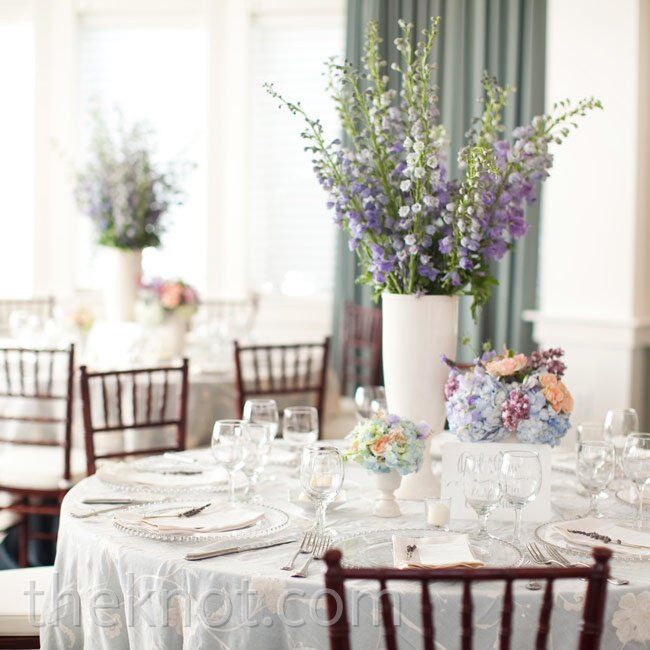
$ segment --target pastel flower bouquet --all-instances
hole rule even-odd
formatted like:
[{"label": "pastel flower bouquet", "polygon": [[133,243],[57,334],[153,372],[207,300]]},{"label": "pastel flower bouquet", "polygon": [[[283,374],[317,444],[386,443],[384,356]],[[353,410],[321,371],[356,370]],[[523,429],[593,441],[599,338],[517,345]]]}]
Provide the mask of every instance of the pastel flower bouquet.
[{"label": "pastel flower bouquet", "polygon": [[486,352],[469,368],[463,368],[444,358],[444,362],[450,366],[449,377],[445,386],[446,410],[450,430],[463,442],[490,441],[499,441],[514,434],[520,442],[556,446],[570,427],[570,415],[573,409],[573,398],[562,380],[566,367],[562,359],[564,352],[557,347],[542,351],[535,351],[529,356],[506,349],[500,354],[492,350]]},{"label": "pastel flower bouquet", "polygon": [[184,321],[188,322],[197,309],[199,304],[198,294],[194,288],[181,280],[165,280],[158,278],[141,284],[136,311],[138,320],[146,324],[154,325],[162,323],[171,316],[177,317]]},{"label": "pastel flower bouquet", "polygon": [[394,469],[401,476],[416,472],[422,463],[425,440],[430,436],[430,427],[424,422],[417,424],[396,415],[378,412],[374,416],[359,423],[346,438],[352,442],[350,448],[345,455],[346,460],[354,461],[369,471],[376,473],[387,473]]}]

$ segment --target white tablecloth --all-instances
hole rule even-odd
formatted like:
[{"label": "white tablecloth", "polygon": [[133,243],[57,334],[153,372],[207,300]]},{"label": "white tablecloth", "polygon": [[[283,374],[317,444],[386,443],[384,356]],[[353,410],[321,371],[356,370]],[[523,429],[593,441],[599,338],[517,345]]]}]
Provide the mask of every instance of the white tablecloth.
[{"label": "white tablecloth", "polygon": [[[110,514],[86,520],[73,519],[68,512],[83,494],[107,491],[94,476],[77,485],[64,500],[56,565],[59,595],[58,602],[47,596],[41,645],[46,650],[81,648],[144,649],[306,649],[328,647],[321,563],[313,563],[309,579],[296,579],[280,569],[292,551],[293,545],[190,563],[181,558],[192,545],[154,541],[126,535],[113,527]],[[632,581],[628,587],[609,586],[602,649],[647,648],[650,644],[650,565],[615,565],[615,573]],[[358,468],[348,468],[348,477],[358,482],[348,490],[348,503],[329,517],[339,533],[385,527],[418,527],[424,524],[422,503],[402,502],[403,517],[383,521],[371,515],[373,493],[370,479]],[[548,649],[575,649],[586,583],[562,580],[555,585],[552,631]],[[495,583],[473,587],[475,648],[480,650],[497,647],[503,586]],[[438,649],[459,648],[459,585],[433,587]],[[513,649],[533,648],[542,591],[530,592],[523,584],[514,588]],[[419,590],[395,583],[392,588],[399,598],[399,648],[420,648]],[[352,647],[383,648],[381,625],[372,622],[376,600],[367,595],[356,599],[358,612]],[[286,501],[287,488],[294,479],[287,478],[288,468],[270,468],[276,477],[263,488],[270,502],[297,513]],[[631,513],[631,509],[610,499],[603,506],[619,513]],[[496,522],[491,528],[496,535],[508,535],[510,526]],[[375,585],[361,584],[357,590],[376,593]],[[557,475],[559,482],[566,485],[569,475]],[[111,608],[97,609],[93,619],[92,606],[107,605]],[[80,603],[79,618],[75,620],[75,602]],[[306,520],[296,516],[293,520],[304,527]],[[451,522],[455,526],[472,524]]]}]

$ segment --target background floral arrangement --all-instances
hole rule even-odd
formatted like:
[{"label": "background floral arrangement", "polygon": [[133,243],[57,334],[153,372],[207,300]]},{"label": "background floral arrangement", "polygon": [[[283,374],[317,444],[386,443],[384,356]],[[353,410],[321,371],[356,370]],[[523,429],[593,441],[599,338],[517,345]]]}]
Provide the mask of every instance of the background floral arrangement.
[{"label": "background floral arrangement", "polygon": [[446,160],[448,144],[444,126],[439,121],[437,89],[434,84],[431,54],[438,31],[439,19],[432,19],[430,28],[422,32],[423,40],[413,46],[412,25],[400,20],[401,36],[395,40],[400,62],[391,66],[399,75],[401,93],[389,88],[385,62],[381,58],[377,23],[371,21],[367,28],[362,71],[331,59],[328,65],[329,85],[347,140],[327,142],[321,123],[307,114],[299,103],[288,102],[267,83],[267,91],[294,114],[303,117],[306,127],[302,134],[319,181],[329,195],[328,206],[334,210],[334,222],[349,234],[349,247],[357,253],[363,269],[359,282],[372,285],[376,294],[386,291],[399,294],[467,294],[473,296],[473,312],[488,299],[491,286],[497,283],[489,264],[504,255],[528,229],[523,207],[536,199],[537,184],[548,177],[553,160],[548,146],[562,143],[575,123],[574,119],[601,104],[593,98],[582,99],[573,106],[568,100],[555,104],[552,113],[536,117],[530,123],[504,135],[502,115],[512,88],[499,86],[494,78],[486,74],[483,79],[482,115],[475,119],[467,135],[467,143],[457,154],[461,177],[450,179]]},{"label": "background floral arrangement", "polygon": [[505,349],[501,355],[492,350],[484,353],[470,369],[463,370],[447,359],[443,359],[450,367],[449,377],[445,387],[446,409],[450,429],[463,441],[498,441],[514,433],[521,442],[530,443],[556,445],[570,427],[570,414],[573,409],[573,398],[561,380],[567,368],[562,360],[564,352],[559,347],[543,351],[537,351],[528,356]]},{"label": "background floral arrangement", "polygon": [[183,178],[192,166],[185,162],[163,165],[154,162],[153,130],[144,122],[137,122],[127,126],[119,113],[116,127],[111,129],[98,110],[93,113],[94,130],[85,170],[77,175],[76,197],[79,207],[92,221],[98,232],[98,244],[123,249],[139,250],[148,247],[159,247],[165,227],[163,216],[174,205],[183,203],[185,196],[181,188]]},{"label": "background floral arrangement", "polygon": [[157,278],[147,282],[143,282],[141,286],[136,307],[136,314],[139,321],[148,324],[159,324],[168,316],[173,314],[189,321],[191,317],[197,310],[199,303],[199,298],[195,288],[180,280],[165,280]]},{"label": "background floral arrangement", "polygon": [[394,468],[400,476],[418,471],[423,459],[424,443],[430,434],[429,425],[424,422],[417,424],[395,415],[379,412],[374,416],[359,423],[346,438],[352,443],[345,455],[346,459],[356,462],[369,471],[381,473],[386,473]]}]

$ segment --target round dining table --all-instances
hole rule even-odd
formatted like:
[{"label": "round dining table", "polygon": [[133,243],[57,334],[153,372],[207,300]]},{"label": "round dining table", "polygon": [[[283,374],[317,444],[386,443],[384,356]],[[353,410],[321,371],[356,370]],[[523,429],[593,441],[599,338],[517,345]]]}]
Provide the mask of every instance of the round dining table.
[{"label": "round dining table", "polygon": [[[112,512],[84,518],[73,517],[85,495],[125,496],[125,491],[92,476],[75,485],[63,502],[54,580],[45,600],[41,622],[41,647],[47,650],[81,649],[233,649],[249,648],[298,650],[329,648],[322,561],[313,561],[307,578],[295,578],[281,568],[296,550],[298,542],[197,561],[185,560],[185,554],[203,544],[151,539],[128,534],[114,525]],[[608,586],[601,648],[630,650],[650,647],[650,562],[613,562],[612,573],[630,581],[626,586]],[[400,501],[402,516],[384,520],[371,514],[375,494],[370,476],[357,466],[346,466],[345,501],[327,517],[338,537],[370,529],[424,528],[423,503],[413,501]],[[586,582],[564,579],[555,583],[548,649],[563,650],[577,647]],[[384,648],[376,584],[362,581],[349,587],[348,605],[353,649]],[[299,487],[295,466],[268,466],[258,490],[264,501],[286,511],[292,519],[282,538],[298,537],[311,523],[311,516],[288,498]],[[472,586],[474,647],[482,650],[497,647],[504,584],[486,583]],[[431,588],[437,649],[460,648],[460,584],[433,584]],[[388,584],[394,598],[399,648],[421,648],[420,588],[396,582]],[[525,583],[515,583],[512,648],[534,648],[537,622],[544,591],[530,591]],[[587,498],[579,495],[571,474],[554,472],[553,498],[557,507],[569,501],[587,506]],[[603,512],[631,517],[634,509],[611,497],[602,503]],[[506,539],[512,532],[509,522],[490,522],[490,533]],[[476,521],[451,522],[452,528],[471,529]],[[207,495],[212,499],[225,499],[225,491],[216,489]],[[532,538],[535,524],[525,525],[525,537]]]}]

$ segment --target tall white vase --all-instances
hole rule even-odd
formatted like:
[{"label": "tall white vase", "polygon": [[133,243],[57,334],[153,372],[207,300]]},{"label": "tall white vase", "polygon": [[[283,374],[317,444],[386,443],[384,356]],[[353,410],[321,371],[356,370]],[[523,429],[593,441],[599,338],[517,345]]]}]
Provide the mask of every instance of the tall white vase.
[{"label": "tall white vase", "polygon": [[[445,419],[444,385],[448,376],[448,368],[439,360],[444,353],[452,359],[456,355],[458,320],[458,297],[401,295],[384,293],[382,297],[383,338],[383,367],[388,411],[416,422],[425,421],[430,425],[434,436],[442,431]],[[440,496],[440,479],[432,473],[429,438],[426,445],[423,464],[418,472],[404,477],[396,496],[403,499],[423,499],[429,496]]]},{"label": "tall white vase", "polygon": [[142,250],[126,250],[108,247],[104,250],[106,254],[105,289],[105,299],[106,319],[110,321],[133,321],[135,317],[134,310],[141,278]]}]

